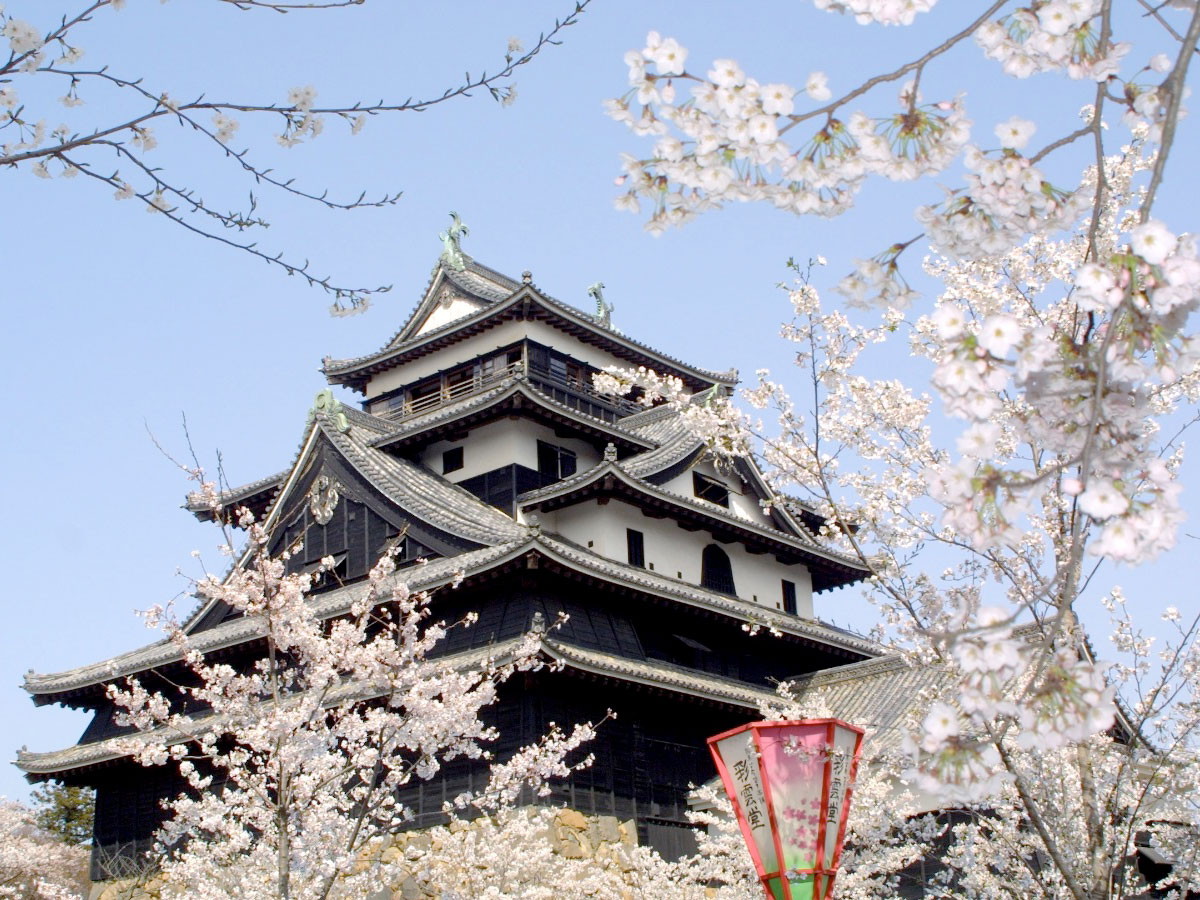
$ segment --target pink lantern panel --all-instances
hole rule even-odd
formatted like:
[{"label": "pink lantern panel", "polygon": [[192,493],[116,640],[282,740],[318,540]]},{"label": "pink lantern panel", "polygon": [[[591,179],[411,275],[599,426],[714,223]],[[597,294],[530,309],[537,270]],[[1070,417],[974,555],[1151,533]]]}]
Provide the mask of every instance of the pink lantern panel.
[{"label": "pink lantern panel", "polygon": [[854,777],[861,752],[862,730],[837,719],[750,723],[709,739],[709,745],[767,896],[779,900],[828,900],[841,856]]}]

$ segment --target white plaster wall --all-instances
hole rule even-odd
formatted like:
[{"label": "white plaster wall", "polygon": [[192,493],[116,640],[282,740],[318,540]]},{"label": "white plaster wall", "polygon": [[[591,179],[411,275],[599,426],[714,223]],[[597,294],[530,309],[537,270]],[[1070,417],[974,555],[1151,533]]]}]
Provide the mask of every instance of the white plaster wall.
[{"label": "white plaster wall", "polygon": [[501,467],[518,464],[537,470],[537,441],[541,440],[575,451],[577,458],[577,466],[580,471],[594,467],[600,462],[600,454],[589,444],[581,440],[557,437],[552,429],[526,419],[510,419],[506,418],[472,429],[464,439],[457,441],[439,441],[428,446],[419,458],[423,464],[437,474],[442,474],[442,455],[445,450],[458,446],[464,447],[463,468],[447,474],[445,478],[456,483]]},{"label": "white plaster wall", "polygon": [[715,543],[729,555],[738,597],[772,609],[782,610],[782,579],[796,583],[797,611],[801,617],[813,618],[812,584],[810,572],[802,565],[783,565],[772,554],[750,554],[739,543],[717,543],[708,532],[684,530],[672,520],[647,517],[638,508],[617,500],[602,505],[593,500],[540,516],[543,530],[555,532],[604,556],[619,562],[627,562],[626,528],[643,532],[646,567],[666,576],[699,585],[701,576],[701,558],[704,546]]},{"label": "white plaster wall", "polygon": [[539,321],[509,321],[439,351],[378,375],[367,384],[366,395],[368,399],[405,384],[410,383],[526,338],[551,347],[600,369],[612,366],[628,366],[625,362],[610,354]]},{"label": "white plaster wall", "polygon": [[436,306],[416,333],[420,334],[437,329],[450,322],[464,317],[481,309],[484,304],[480,302],[461,297],[456,297],[448,304],[440,303]]},{"label": "white plaster wall", "polygon": [[[768,515],[764,512],[750,486],[742,482],[741,478],[735,473],[720,473],[710,461],[703,459],[696,465],[660,486],[663,490],[703,503],[707,502],[695,496],[693,482],[693,472],[698,472],[725,485],[729,491],[729,504],[728,511],[743,519],[772,528],[776,527]],[[722,508],[715,504],[711,504],[717,508]]]}]

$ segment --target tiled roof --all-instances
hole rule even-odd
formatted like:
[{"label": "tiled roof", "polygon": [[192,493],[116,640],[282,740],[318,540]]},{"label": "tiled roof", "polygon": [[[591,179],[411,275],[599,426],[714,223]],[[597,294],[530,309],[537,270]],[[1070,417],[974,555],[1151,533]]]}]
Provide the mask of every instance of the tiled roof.
[{"label": "tiled roof", "polygon": [[[578,670],[659,687],[668,690],[755,710],[778,697],[774,690],[656,660],[634,660],[577,645],[549,634],[541,640],[542,653],[548,658]],[[118,737],[50,752],[19,751],[16,765],[30,776],[45,776],[106,763],[128,755],[129,744],[155,737],[156,734]],[[470,650],[440,658],[437,662],[461,669],[483,665],[491,661],[502,662],[511,657],[522,639],[518,637],[482,648]],[[822,680],[826,674],[839,673],[834,682],[844,680],[846,672],[859,671],[868,687],[879,679],[878,671],[892,672],[891,657],[842,667],[812,676],[813,680]],[[356,685],[343,685],[330,696],[330,705],[350,700],[369,699],[375,693]],[[844,704],[849,722],[866,723],[864,705]],[[867,706],[887,706],[886,702]]]},{"label": "tiled roof", "polygon": [[[121,678],[181,660],[179,647],[165,639],[130,652],[99,662],[58,673],[49,674],[27,673],[24,680],[24,689],[34,695],[52,695]],[[413,590],[428,590],[452,581],[457,573],[485,566],[501,558],[527,541],[516,540],[399,570],[393,578],[408,583]],[[233,618],[192,636],[192,647],[204,652],[235,646],[261,636],[261,626],[244,618]],[[335,590],[313,596],[310,601],[315,613],[322,618],[344,614],[358,600],[367,595],[369,582],[360,581]]]},{"label": "tiled roof", "polygon": [[[449,322],[435,329],[400,340],[404,328],[380,350],[362,356],[343,359],[326,359],[324,372],[329,376],[348,374],[365,366],[402,353],[406,350],[451,333],[463,327],[487,318],[510,301],[515,302],[518,293],[532,297],[553,311],[599,335],[640,352],[658,358],[672,367],[695,373],[707,381],[733,385],[737,380],[737,370],[718,372],[696,367],[663,353],[648,345],[627,336],[579,309],[540,292],[533,285],[521,285],[508,296],[493,302],[476,312]],[[517,284],[511,279],[505,279],[510,283]],[[521,288],[528,288],[527,295]]]},{"label": "tiled roof", "polygon": [[[48,776],[63,772],[104,764],[130,755],[130,746],[172,735],[166,740],[170,744],[181,743],[191,738],[173,735],[169,729],[162,728],[143,734],[133,733],[49,752],[18,751],[16,765],[29,776]],[[502,662],[513,654],[520,638],[439,658],[435,661],[460,670],[485,665],[491,660]],[[366,700],[379,695],[378,690],[355,684],[343,684],[329,693],[326,706],[331,707],[346,701]],[[199,719],[196,731],[198,737],[210,731],[218,719]]]},{"label": "tiled roof", "polygon": [[757,709],[760,704],[777,696],[774,691],[764,686],[760,688],[741,682],[655,660],[634,660],[547,637],[542,643],[549,656],[567,665],[581,670],[608,675],[627,681],[633,681],[660,686],[683,693]]},{"label": "tiled roof", "polygon": [[[535,550],[569,568],[742,621],[751,621],[797,636],[865,655],[877,655],[879,647],[870,641],[813,620],[807,620],[665,576],[655,572],[611,560],[562,539],[521,528],[524,538],[405,568],[393,577],[408,583],[413,590],[430,590],[452,581],[459,572],[469,576]],[[113,658],[58,673],[47,674],[27,673],[23,686],[30,694],[45,696],[63,693],[98,684],[178,661],[181,657],[177,647],[165,639]],[[204,652],[235,646],[258,637],[262,630],[244,618],[235,618],[193,635],[194,647]],[[313,611],[322,618],[342,615],[370,589],[366,582],[355,583],[312,597]]]},{"label": "tiled roof", "polygon": [[678,411],[668,407],[660,407],[621,420],[621,425],[627,429],[652,440],[659,445],[655,448],[622,461],[622,466],[627,472],[639,478],[647,478],[678,463],[700,450],[704,443],[689,430]]},{"label": "tiled roof", "polygon": [[[234,506],[258,494],[277,489],[289,473],[285,470],[237,487],[219,492],[218,499],[222,507]],[[208,512],[210,508],[199,492],[189,492],[186,496],[184,508],[191,512],[198,513]]]},{"label": "tiled roof", "polygon": [[912,663],[899,655],[893,654],[841,666],[793,679],[797,694],[802,698],[815,692],[836,717],[868,729],[863,751],[868,758],[898,751],[904,737],[919,721],[929,703],[945,693],[951,685],[951,677],[943,668]]},{"label": "tiled roof", "polygon": [[447,532],[483,544],[493,544],[521,537],[527,532],[509,516],[465,490],[420,465],[393,456],[370,445],[353,425],[347,434],[323,422],[322,428],[328,440],[363,477],[408,513]]},{"label": "tiled roof", "polygon": [[410,436],[420,434],[444,422],[453,421],[478,410],[482,410],[515,394],[521,394],[536,404],[565,417],[612,435],[616,435],[637,446],[654,448],[654,441],[634,430],[626,427],[623,420],[614,424],[559,402],[540,390],[523,376],[514,375],[499,382],[496,387],[435,409],[395,425],[391,431],[372,441],[372,446],[383,446]]},{"label": "tiled roof", "polygon": [[564,497],[606,476],[612,476],[636,491],[674,506],[692,510],[716,521],[745,530],[769,540],[785,544],[843,567],[866,573],[865,568],[856,560],[823,547],[805,531],[792,534],[745,519],[716,505],[669,492],[627,472],[620,463],[609,462],[581,472],[554,484],[522,494],[518,499],[521,506],[540,504],[552,498]]},{"label": "tiled roof", "polygon": [[430,297],[439,275],[480,299],[493,302],[508,296],[520,287],[519,283],[464,254],[465,271],[460,273],[445,268],[440,257],[434,265],[421,297],[396,333],[390,338],[385,347],[393,346],[410,327]]},{"label": "tiled roof", "polygon": [[744,622],[751,622],[786,633],[867,656],[874,656],[882,652],[878,644],[868,639],[816,620],[806,619],[749,601],[714,591],[640,567],[631,566],[602,556],[559,537],[543,534],[538,539],[538,547],[576,570],[591,572],[606,580],[622,583],[632,588],[713,612]]}]

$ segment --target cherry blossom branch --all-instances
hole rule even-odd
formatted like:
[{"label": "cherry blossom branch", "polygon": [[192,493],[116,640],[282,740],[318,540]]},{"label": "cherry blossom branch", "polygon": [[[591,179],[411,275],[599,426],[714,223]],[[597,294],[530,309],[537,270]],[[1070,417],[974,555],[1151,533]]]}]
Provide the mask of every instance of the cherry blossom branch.
[{"label": "cherry blossom branch", "polygon": [[898,80],[910,72],[922,70],[927,63],[947,52],[973,33],[1010,0],[996,0],[985,11],[967,26],[918,58],[890,72],[874,76],[852,90],[826,105],[802,114],[790,116],[789,124],[779,129],[781,135],[802,121],[823,115],[829,115],[850,101],[866,93],[880,84]]},{"label": "cherry blossom branch", "polygon": [[[315,138],[321,131],[323,116],[339,116],[356,134],[370,116],[421,111],[483,90],[507,106],[516,96],[509,79],[548,47],[561,44],[564,30],[577,23],[592,0],[579,0],[526,50],[512,39],[497,72],[466,73],[461,82],[437,95],[403,100],[316,106],[314,88],[295,88],[286,104],[205,99],[203,95],[188,103],[173,102],[165,93],[150,90],[141,81],[112,74],[107,66],[85,70],[73,65],[82,52],[67,43],[72,30],[89,21],[100,8],[119,5],[112,0],[96,0],[72,17],[63,17],[59,27],[44,35],[0,10],[0,24],[13,49],[0,74],[18,78],[55,76],[70,81],[66,97],[60,99],[69,107],[80,104],[79,85],[91,84],[132,92],[150,105],[146,111],[117,123],[99,126],[86,133],[68,134],[64,125],[53,132],[54,141],[46,142],[44,122],[32,123],[26,107],[18,104],[15,89],[0,84],[0,129],[16,129],[21,139],[0,146],[0,167],[16,168],[27,164],[41,177],[54,177],[46,163],[73,160],[65,174],[73,174],[82,161],[80,154],[91,148],[112,148],[144,176],[159,172],[140,158],[157,143],[149,126],[171,120],[212,144],[256,182],[335,210],[393,205],[401,192],[387,192],[377,199],[367,199],[365,190],[352,200],[331,199],[326,191],[307,190],[251,160],[248,149],[236,150],[230,144],[239,125],[235,115],[279,117],[284,129],[278,140],[286,146]],[[364,309],[373,295],[389,288],[348,288],[309,274],[307,261],[302,265],[285,260],[283,253],[265,253],[254,244],[232,241],[187,222],[173,210],[166,217],[190,231],[263,259],[290,274],[302,274],[309,286],[319,287],[333,297],[332,311],[338,314]],[[169,177],[153,174],[155,190],[181,197],[194,213],[204,213],[228,226],[267,225],[266,219],[216,213],[199,202],[190,188],[169,184]],[[270,10],[281,13],[358,5],[358,0],[294,3],[265,0],[222,0],[242,10]],[[117,174],[100,180],[117,188],[120,197],[147,196],[148,191],[127,191]],[[60,60],[44,63],[46,46],[59,43],[64,50]],[[198,118],[203,112],[214,115],[211,127]],[[251,208],[258,204],[251,193]],[[141,148],[135,155],[130,144]]]},{"label": "cherry blossom branch", "polygon": [[1183,97],[1187,71],[1194,51],[1200,38],[1200,4],[1193,9],[1189,27],[1182,42],[1183,48],[1162,88],[1167,94],[1166,110],[1162,123],[1162,133],[1158,155],[1140,212],[1140,222],[1148,222],[1158,188],[1164,176],[1167,159],[1173,143]]},{"label": "cherry blossom branch", "polygon": [[[178,214],[174,208],[159,206],[154,192],[133,193],[168,219],[192,233],[224,244],[247,253],[271,265],[281,268],[289,275],[299,275],[311,286],[318,287],[334,296],[336,309],[342,301],[349,303],[352,309],[361,307],[370,296],[390,290],[391,285],[383,285],[373,288],[351,288],[334,284],[329,276],[320,277],[309,272],[310,261],[305,260],[303,264],[294,263],[284,258],[282,252],[273,255],[259,249],[256,242],[242,243],[194,225]],[[147,168],[157,188],[183,197],[190,204],[232,227],[233,219],[208,209],[177,189],[169,186]],[[126,184],[114,176],[106,176],[96,172],[85,162],[71,159],[63,155],[64,159],[88,177],[104,182],[118,191],[126,190]]]}]

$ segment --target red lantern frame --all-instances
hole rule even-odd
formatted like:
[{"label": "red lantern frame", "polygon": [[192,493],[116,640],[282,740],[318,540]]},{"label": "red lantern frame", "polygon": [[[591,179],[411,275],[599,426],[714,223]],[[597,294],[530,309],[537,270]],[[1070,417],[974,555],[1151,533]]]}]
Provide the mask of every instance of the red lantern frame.
[{"label": "red lantern frame", "polygon": [[[753,722],[708,738],[710,749],[768,900],[829,900],[842,853],[854,781],[861,753],[864,730],[838,719],[817,719]],[[785,840],[783,825],[789,832]]]}]

